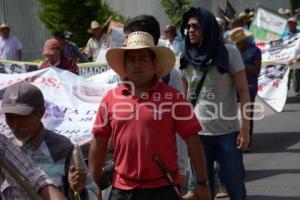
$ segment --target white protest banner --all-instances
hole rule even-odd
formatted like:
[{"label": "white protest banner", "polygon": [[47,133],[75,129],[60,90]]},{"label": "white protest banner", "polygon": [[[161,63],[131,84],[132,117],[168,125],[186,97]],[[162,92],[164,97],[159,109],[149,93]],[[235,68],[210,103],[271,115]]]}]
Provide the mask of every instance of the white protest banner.
[{"label": "white protest banner", "polygon": [[108,70],[109,68],[106,62],[91,62],[87,63],[81,63],[77,64],[79,68],[79,75],[83,77],[90,77],[94,75],[100,74]]},{"label": "white protest banner", "polygon": [[287,95],[287,90],[288,90],[287,86],[289,70],[289,66],[285,64],[271,63],[266,63],[262,65],[260,75],[258,81],[258,93],[259,103],[262,103],[264,110],[256,109],[262,111],[255,113],[256,117],[263,115],[265,116],[274,114],[282,111],[286,101]]},{"label": "white protest banner", "polygon": [[[4,91],[6,87],[20,81],[25,80],[31,82],[42,90],[45,100],[46,111],[43,120],[45,127],[69,138],[82,145],[90,140],[92,136],[91,131],[93,125],[100,101],[109,88],[110,84],[95,84],[93,81],[85,79],[70,72],[65,70],[61,70],[57,68],[49,68],[45,69],[21,74],[0,74],[0,101],[2,101]],[[4,116],[1,114],[0,121],[1,133],[8,134],[9,130],[5,123]]]},{"label": "white protest banner", "polygon": [[34,71],[38,69],[38,63],[28,62],[10,61],[4,60],[0,60],[0,73],[13,74],[17,74]]},{"label": "white protest banner", "polygon": [[262,61],[264,62],[268,62],[275,63],[273,62],[280,63],[286,63],[286,64],[293,60],[300,58],[300,34],[296,34],[295,36],[289,38],[281,39],[274,41],[261,43],[257,46],[261,49],[262,53]]},{"label": "white protest banner", "polygon": [[[0,73],[11,74],[17,74],[34,71],[39,69],[39,67],[40,63],[34,62],[13,61],[5,60],[0,60]],[[89,77],[98,74],[100,74],[108,70],[109,68],[106,62],[90,62],[86,63],[77,63],[77,65],[79,69],[79,75],[83,77]]]},{"label": "white protest banner", "polygon": [[259,7],[257,10],[255,17],[250,27],[250,31],[253,35],[255,38],[257,42],[264,41],[270,41],[274,40],[279,39],[282,33],[284,32],[287,22],[285,18],[279,15],[275,12],[268,9],[267,8]]},{"label": "white protest banner", "polygon": [[[258,91],[259,101],[266,111],[256,113],[256,115],[263,115],[265,116],[273,114],[277,112],[281,112],[285,104],[287,97],[288,83],[288,79],[290,68],[295,68],[299,67],[298,62],[293,62],[300,58],[300,34],[295,35],[295,36],[274,41],[270,42],[260,43],[260,48],[262,51],[262,65],[260,75],[258,81]],[[290,65],[291,63],[295,64]]]}]

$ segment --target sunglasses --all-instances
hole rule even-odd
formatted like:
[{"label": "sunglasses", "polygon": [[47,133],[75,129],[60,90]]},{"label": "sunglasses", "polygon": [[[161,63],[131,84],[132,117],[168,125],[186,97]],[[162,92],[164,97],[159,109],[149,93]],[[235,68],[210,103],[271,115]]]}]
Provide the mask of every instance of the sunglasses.
[{"label": "sunglasses", "polygon": [[193,23],[195,24],[187,24],[186,28],[189,32],[190,28],[193,28],[193,30],[197,30],[201,29],[201,26],[199,24]]}]

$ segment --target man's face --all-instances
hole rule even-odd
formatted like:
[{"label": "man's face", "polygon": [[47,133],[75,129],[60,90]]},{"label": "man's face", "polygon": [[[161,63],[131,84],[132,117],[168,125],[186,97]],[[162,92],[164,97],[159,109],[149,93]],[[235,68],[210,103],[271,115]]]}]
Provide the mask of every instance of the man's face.
[{"label": "man's face", "polygon": [[92,29],[92,32],[95,37],[100,37],[101,33],[101,29],[99,26],[98,28]]},{"label": "man's face", "polygon": [[139,50],[129,50],[126,55],[125,60],[125,70],[128,80],[133,82],[135,86],[139,87],[144,85],[151,81],[152,81],[153,78],[155,74],[155,70],[154,61],[152,57],[151,58],[151,54],[150,50],[146,49],[141,49]]},{"label": "man's face", "polygon": [[25,116],[16,114],[6,113],[5,115],[5,119],[7,124],[17,139],[23,142],[26,142],[40,133],[41,125],[41,119],[44,113],[44,108],[34,110],[31,114]]},{"label": "man's face", "polygon": [[186,28],[188,32],[188,34],[191,44],[199,44],[202,40],[202,31],[198,21],[196,17],[191,17],[191,19],[190,17],[187,25]]},{"label": "man's face", "polygon": [[289,31],[295,31],[297,27],[297,23],[293,22],[288,22],[288,25]]},{"label": "man's face", "polygon": [[4,38],[8,38],[9,37],[10,29],[8,28],[3,28],[1,29],[1,33],[3,37]]},{"label": "man's face", "polygon": [[46,54],[45,56],[48,61],[52,64],[53,64],[59,60],[61,56],[60,50],[56,49],[54,52],[54,54]]}]

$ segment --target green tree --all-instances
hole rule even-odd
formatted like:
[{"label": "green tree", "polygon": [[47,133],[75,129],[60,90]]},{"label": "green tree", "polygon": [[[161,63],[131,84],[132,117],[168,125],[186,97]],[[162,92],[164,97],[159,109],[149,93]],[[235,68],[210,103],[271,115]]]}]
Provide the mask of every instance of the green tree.
[{"label": "green tree", "polygon": [[292,11],[294,12],[295,10],[300,8],[300,1],[298,0],[290,0],[291,4]]},{"label": "green tree", "polygon": [[184,12],[190,7],[193,0],[160,0],[160,3],[163,7],[165,12],[171,21],[171,23],[177,27],[179,27],[180,26],[181,18]]},{"label": "green tree", "polygon": [[43,21],[51,34],[61,30],[68,31],[72,32],[71,40],[75,42],[79,46],[84,46],[90,36],[87,31],[90,25],[91,21],[96,19],[102,25],[111,15],[113,19],[124,22],[127,19],[116,12],[112,10],[108,3],[104,0],[38,0],[41,6],[41,9],[38,13],[39,18]]}]

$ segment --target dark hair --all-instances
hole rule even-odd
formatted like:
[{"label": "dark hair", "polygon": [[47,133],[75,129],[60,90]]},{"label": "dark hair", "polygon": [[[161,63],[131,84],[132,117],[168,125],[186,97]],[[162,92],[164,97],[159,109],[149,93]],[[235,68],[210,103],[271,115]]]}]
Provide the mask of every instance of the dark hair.
[{"label": "dark hair", "polygon": [[65,38],[66,40],[66,36],[64,31],[58,31],[53,34],[55,38],[64,40]]},{"label": "dark hair", "polygon": [[130,19],[127,24],[124,28],[124,32],[129,32],[142,31],[151,34],[154,39],[155,46],[156,44],[157,46],[160,36],[160,27],[159,23],[154,16],[150,15],[148,15],[142,14],[144,15],[139,15],[135,17]]}]

